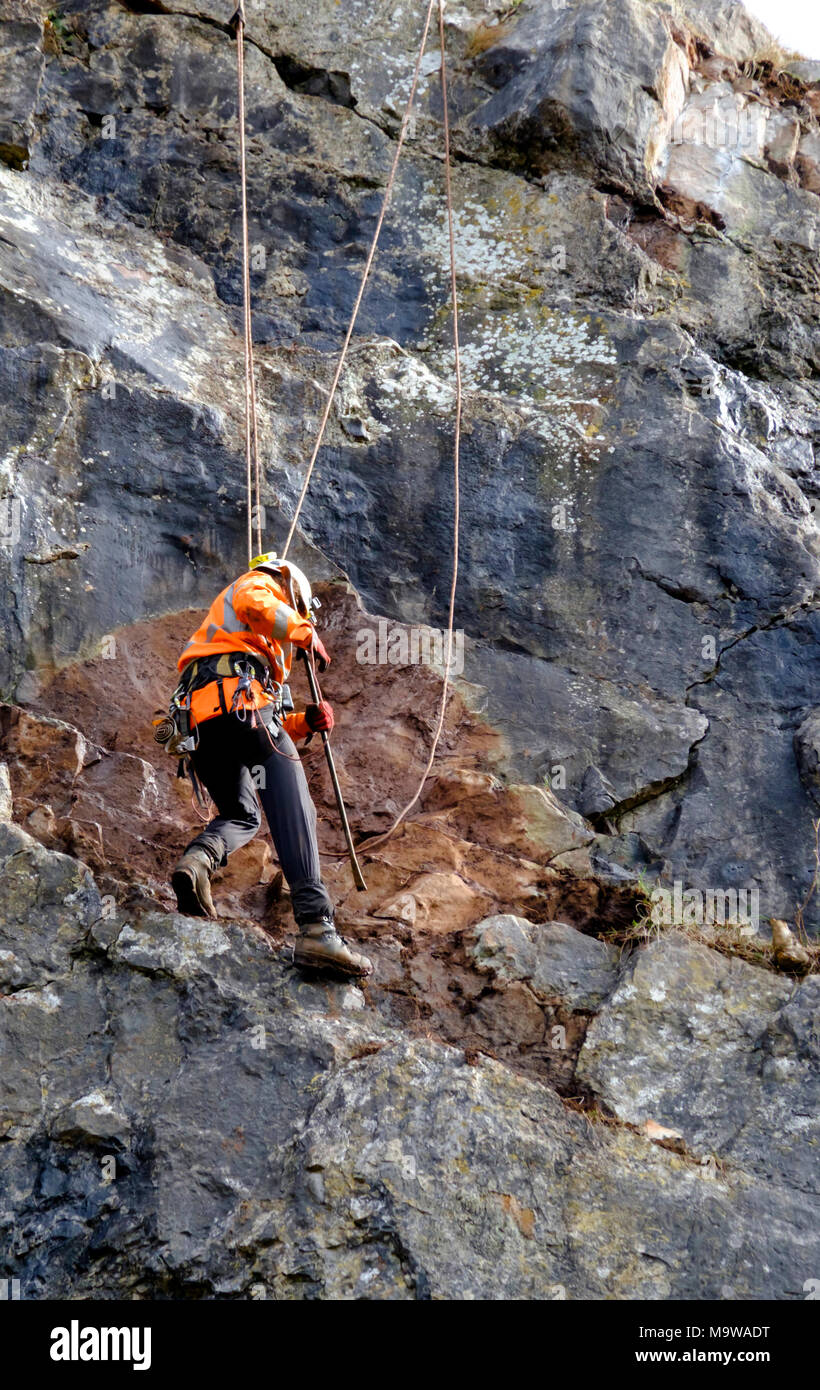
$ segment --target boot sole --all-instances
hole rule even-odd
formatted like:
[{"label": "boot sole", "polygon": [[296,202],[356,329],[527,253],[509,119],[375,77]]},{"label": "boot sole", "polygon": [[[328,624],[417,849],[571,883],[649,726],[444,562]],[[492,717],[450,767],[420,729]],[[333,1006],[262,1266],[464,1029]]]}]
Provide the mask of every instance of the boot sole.
[{"label": "boot sole", "polygon": [[295,966],[314,970],[329,971],[350,978],[366,979],[372,974],[372,965],[368,968],[355,967],[333,959],[311,954],[305,955],[295,947],[293,960]]},{"label": "boot sole", "polygon": [[171,883],[172,888],[176,895],[178,910],[181,915],[211,918],[211,914],[197,896],[195,882],[192,876],[185,871],[177,871],[172,874]]}]

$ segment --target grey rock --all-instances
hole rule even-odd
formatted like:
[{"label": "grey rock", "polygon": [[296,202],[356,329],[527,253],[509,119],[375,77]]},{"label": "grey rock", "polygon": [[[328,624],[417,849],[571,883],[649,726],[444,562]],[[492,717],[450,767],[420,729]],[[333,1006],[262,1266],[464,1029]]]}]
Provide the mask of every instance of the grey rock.
[{"label": "grey rock", "polygon": [[14,168],[23,168],[28,161],[35,127],[34,117],[38,107],[38,98],[45,67],[41,25],[33,16],[29,17],[21,13],[27,6],[19,6],[16,13],[1,12],[0,49],[4,78],[4,96],[2,117],[0,117],[0,160]]},{"label": "grey rock", "polygon": [[808,792],[816,802],[820,801],[820,709],[812,711],[794,733],[794,750],[801,781]]},{"label": "grey rock", "polygon": [[4,992],[11,992],[22,984],[25,977],[23,968],[13,952],[3,949],[0,953],[0,986]]},{"label": "grey rock", "polygon": [[[791,917],[811,882],[815,781],[820,403],[815,260],[820,237],[820,161],[813,71],[800,67],[796,89],[751,78],[768,35],[737,3],[526,0],[502,18],[472,0],[447,12],[453,99],[454,187],[465,387],[461,566],[456,623],[467,634],[465,679],[507,743],[500,776],[547,785],[568,807],[573,841],[553,871],[631,880],[642,870],[692,886],[758,887],[762,916]],[[815,979],[794,983],[672,940],[636,954],[614,992],[612,951],[558,923],[485,928],[474,949],[493,986],[598,1013],[588,1031],[576,1080],[631,1125],[649,1119],[683,1129],[690,1153],[667,1154],[621,1124],[598,1127],[513,1070],[385,1027],[357,989],[299,981],[258,931],[104,903],[86,868],[0,822],[1,1185],[13,1217],[0,1275],[24,1276],[28,1296],[144,1296],[505,1297],[787,1298],[818,1266],[810,1155]],[[203,606],[246,562],[234,60],[224,0],[137,5],[0,1],[0,405],[3,414],[0,693],[35,702],[48,674],[89,657],[116,628]],[[252,279],[267,536],[274,545],[294,507],[383,192],[419,32],[412,8],[284,3],[251,8],[247,68]],[[430,60],[370,285],[293,554],[318,579],[347,574],[372,614],[439,627],[445,623],[452,539],[451,434],[454,404],[438,80]],[[104,803],[112,778],[128,782],[142,829],[156,813],[150,770],[133,750],[88,766],[89,747],[75,750],[90,790]],[[616,833],[592,837],[578,817],[610,810]],[[116,1179],[101,1174],[102,1144],[116,1149]],[[702,1155],[725,1158],[725,1171],[700,1168]]]},{"label": "grey rock", "polygon": [[102,1091],[96,1090],[70,1103],[55,1116],[50,1125],[50,1133],[54,1138],[67,1142],[96,1141],[100,1140],[126,1142],[129,1136],[129,1123],[127,1117],[118,1107],[115,1101],[105,1096]]},{"label": "grey rock", "polygon": [[525,981],[539,1000],[559,1000],[572,1009],[595,1010],[615,985],[619,955],[618,949],[579,932],[567,924],[559,922],[532,924],[521,918],[506,914],[484,919],[473,930],[474,943],[469,950],[478,967],[503,984],[518,980]]},{"label": "grey rock", "polygon": [[789,59],[786,64],[786,70],[808,84],[817,84],[820,80],[820,61],[793,59]]},{"label": "grey rock", "polygon": [[360,417],[354,416],[341,417],[340,423],[346,434],[352,439],[365,440],[369,438],[368,432],[365,424]]},{"label": "grey rock", "polygon": [[0,948],[13,954],[18,984],[39,986],[67,972],[76,951],[82,947],[86,934],[103,913],[100,894],[88,869],[76,859],[47,851],[33,838],[16,825],[0,822]]},{"label": "grey rock", "polygon": [[[309,984],[282,964],[261,932],[149,913],[107,949],[82,953],[62,977],[0,999],[4,1133],[0,1177],[14,1224],[0,1260],[0,1276],[19,1278],[25,1297],[228,1297],[414,1299],[717,1298],[728,1280],[740,1298],[787,1298],[817,1257],[816,1218],[807,1192],[756,1170],[761,1146],[736,1145],[732,1168],[712,1173],[622,1127],[599,1126],[564,1106],[552,1090],[488,1059],[469,1066],[458,1049],[402,1036],[371,1011],[345,1009],[348,986]],[[778,1120],[800,1092],[801,1050],[808,1042],[805,1014],[784,999],[786,982],[766,976],[767,985],[745,993],[733,1033],[772,1023],[760,1126]],[[565,973],[567,997],[597,994],[612,954],[601,944],[579,936],[572,966],[566,928],[551,923],[542,935]],[[721,1094],[720,1070],[732,1056],[719,1046],[707,1085]],[[497,974],[519,979],[516,939]],[[47,939],[51,925],[35,915],[31,934]]]},{"label": "grey rock", "polygon": [[151,974],[172,974],[182,977],[201,968],[202,961],[228,951],[228,937],[218,922],[183,917],[178,919],[178,931],[171,930],[166,915],[149,915],[140,919],[139,924],[124,923],[109,948],[109,957]]},{"label": "grey rock", "polygon": [[614,788],[599,768],[591,764],[586,770],[582,780],[579,799],[580,809],[583,815],[589,817],[605,815],[617,805],[617,796]]},{"label": "grey rock", "polygon": [[486,85],[498,89],[471,114],[470,125],[486,136],[517,166],[541,174],[558,160],[587,160],[630,182],[643,182],[648,143],[660,111],[653,90],[659,82],[669,41],[661,15],[634,0],[624,0],[616,6],[601,1],[580,6],[523,5],[501,39],[478,58],[475,67]]},{"label": "grey rock", "polygon": [[636,1125],[649,1120],[680,1130],[691,1148],[702,1155],[714,1154],[778,1187],[788,1187],[803,1195],[817,1194],[818,1101],[820,1097],[817,1028],[820,980],[811,976],[798,985],[745,962],[671,936],[638,951],[589,1029],[579,1059],[578,1074],[620,1118]]},{"label": "grey rock", "polygon": [[750,54],[767,47],[771,41],[771,35],[761,20],[752,14],[741,0],[686,0],[685,15],[697,32],[701,34],[722,54],[726,54],[740,61],[747,60]]},{"label": "grey rock", "polygon": [[7,763],[0,761],[0,822],[10,822],[13,817],[13,799]]}]

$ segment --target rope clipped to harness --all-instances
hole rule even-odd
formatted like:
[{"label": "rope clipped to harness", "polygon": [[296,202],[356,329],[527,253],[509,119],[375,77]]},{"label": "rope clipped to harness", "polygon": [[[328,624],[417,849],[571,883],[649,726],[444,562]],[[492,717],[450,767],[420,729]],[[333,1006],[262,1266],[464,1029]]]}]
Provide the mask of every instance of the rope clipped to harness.
[{"label": "rope clipped to harness", "polygon": [[177,777],[181,779],[187,778],[192,783],[192,792],[191,805],[200,820],[206,822],[210,820],[210,809],[208,803],[207,796],[195,770],[192,758],[189,755],[180,760],[177,771]]},{"label": "rope clipped to harness", "polygon": [[254,675],[253,668],[244,663],[236,662],[235,667],[238,683],[231,701],[230,712],[236,716],[243,723],[247,722],[250,713],[250,722],[253,727],[256,723],[256,708],[253,687]]},{"label": "rope clipped to harness", "polygon": [[[242,723],[250,723],[250,727],[264,730],[272,752],[292,762],[299,762],[298,753],[290,754],[284,749],[277,747],[276,739],[278,735],[283,707],[283,692],[288,687],[279,687],[277,697],[272,706],[264,707],[273,709],[273,718],[277,725],[277,734],[273,736],[267,723],[256,704],[253,682],[259,678],[251,662],[235,661],[234,670],[239,682],[232,697],[230,712]],[[262,689],[273,694],[273,689],[268,671],[266,680],[262,682]]]}]

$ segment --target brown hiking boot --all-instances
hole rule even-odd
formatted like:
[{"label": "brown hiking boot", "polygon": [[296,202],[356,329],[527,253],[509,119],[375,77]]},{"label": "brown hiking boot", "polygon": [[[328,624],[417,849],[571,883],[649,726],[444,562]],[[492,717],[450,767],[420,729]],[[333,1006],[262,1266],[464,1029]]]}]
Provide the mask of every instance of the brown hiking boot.
[{"label": "brown hiking boot", "polygon": [[368,958],[351,950],[336,930],[330,918],[323,918],[318,921],[300,926],[300,935],[294,948],[294,964],[303,968],[328,969],[348,977],[366,977],[372,973],[372,963]]},{"label": "brown hiking boot", "polygon": [[186,916],[217,917],[210,889],[210,875],[213,867],[210,857],[204,849],[197,847],[187,849],[174,869],[171,879],[171,884],[177,898],[178,911]]}]

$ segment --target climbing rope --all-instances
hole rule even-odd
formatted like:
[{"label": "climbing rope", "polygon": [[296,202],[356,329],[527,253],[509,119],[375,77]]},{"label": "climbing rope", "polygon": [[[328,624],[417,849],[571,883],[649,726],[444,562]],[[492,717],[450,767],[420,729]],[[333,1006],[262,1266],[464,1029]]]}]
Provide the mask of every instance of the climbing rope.
[{"label": "climbing rope", "polygon": [[391,836],[418,802],[433,765],[443,729],[450,686],[449,677],[452,655],[455,604],[459,564],[460,491],[460,450],[462,403],[462,383],[452,190],[451,181],[450,137],[444,20],[444,0],[438,0],[438,18],[444,142],[444,160],[453,327],[453,342],[456,392],[453,455],[453,491],[454,495],[452,571],[449,597],[446,662],[438,718],[427,762],[414,795],[401,810],[388,830],[365,843],[368,852]]},{"label": "climbing rope", "polygon": [[245,132],[244,57],[244,39],[245,23],[244,0],[241,0],[231,22],[236,34],[239,144],[242,232],[245,399],[245,443],[247,510],[247,542],[249,563],[254,556],[253,535],[253,520],[255,516],[257,537],[256,553],[262,552],[261,496],[257,412],[253,350],[250,273],[250,255],[247,204],[247,166]]},{"label": "climbing rope", "polygon": [[296,507],[281,555],[286,558],[307,492],[330,414],[374,258],[383,224],[392,193],[399,161],[403,149],[416,95],[422,61],[426,45],[435,0],[429,0],[420,44],[415,64],[410,93],[405,107],[393,160],[387,181],[379,215],[346,334],[322,415],[318,432]]},{"label": "climbing rope", "polygon": [[[453,456],[454,501],[452,571],[449,598],[445,671],[438,717],[426,765],[415,792],[387,831],[366,842],[369,851],[392,835],[418,801],[433,765],[444,725],[449,689],[449,675],[452,659],[455,602],[459,567],[460,484],[460,447],[463,392],[462,385],[451,172],[450,132],[444,20],[445,0],[438,0],[438,18],[444,142],[444,159],[456,391]],[[421,68],[436,0],[429,0],[409,93],[402,119],[378,218],[349,322],[320,421],[319,428],[281,556],[285,560],[296,529],[328,423],[394,187],[399,161],[403,150],[416,97]],[[244,320],[245,324],[246,464],[248,503],[248,552],[252,559],[252,464],[255,474],[258,552],[262,550],[257,418],[253,360],[247,212],[244,87],[244,4],[241,0],[231,24],[236,24],[242,200]]]}]

